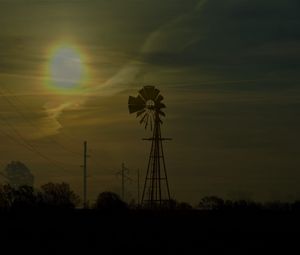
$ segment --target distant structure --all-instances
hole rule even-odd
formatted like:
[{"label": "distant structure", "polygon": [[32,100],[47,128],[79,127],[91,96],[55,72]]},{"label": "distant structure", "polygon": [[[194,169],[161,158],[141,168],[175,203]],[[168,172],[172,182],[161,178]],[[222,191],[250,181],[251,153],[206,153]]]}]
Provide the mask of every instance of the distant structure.
[{"label": "distant structure", "polygon": [[121,178],[121,197],[124,202],[126,201],[125,196],[126,192],[125,194],[125,183],[128,181],[132,181],[132,180],[129,176],[129,169],[126,167],[125,166],[124,161],[121,166],[121,171],[120,171],[116,173],[118,177],[120,174]]},{"label": "distant structure", "polygon": [[83,167],[83,208],[87,209],[86,208],[88,207],[87,192],[87,160],[89,156],[87,153],[87,141],[84,141],[83,146],[83,165],[80,167]]},{"label": "distant structure", "polygon": [[141,125],[144,125],[145,129],[149,127],[152,132],[152,137],[144,139],[145,140],[151,141],[151,147],[146,176],[143,190],[141,203],[144,206],[152,208],[158,208],[169,205],[170,198],[170,194],[165,161],[162,141],[167,140],[172,140],[169,138],[162,138],[161,133],[161,125],[163,122],[161,117],[165,117],[165,113],[161,110],[166,107],[162,102],[164,98],[160,93],[160,91],[153,86],[144,86],[138,93],[137,97],[130,96],[128,101],[129,113],[135,113]]},{"label": "distant structure", "polygon": [[1,174],[12,187],[17,188],[21,186],[25,185],[33,187],[34,183],[34,176],[26,166],[26,165],[18,161],[11,161],[13,162],[9,163]]}]

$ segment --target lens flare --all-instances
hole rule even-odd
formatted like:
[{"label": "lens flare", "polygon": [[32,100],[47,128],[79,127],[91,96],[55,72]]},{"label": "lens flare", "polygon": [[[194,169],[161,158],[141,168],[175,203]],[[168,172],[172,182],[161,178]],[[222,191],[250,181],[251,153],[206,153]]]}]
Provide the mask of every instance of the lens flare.
[{"label": "lens flare", "polygon": [[74,93],[79,91],[83,86],[86,80],[86,73],[85,66],[83,62],[83,58],[79,51],[74,47],[66,45],[60,45],[53,50],[50,55],[50,60],[48,64],[47,70],[48,74],[47,85],[49,88],[57,91],[63,93]]}]

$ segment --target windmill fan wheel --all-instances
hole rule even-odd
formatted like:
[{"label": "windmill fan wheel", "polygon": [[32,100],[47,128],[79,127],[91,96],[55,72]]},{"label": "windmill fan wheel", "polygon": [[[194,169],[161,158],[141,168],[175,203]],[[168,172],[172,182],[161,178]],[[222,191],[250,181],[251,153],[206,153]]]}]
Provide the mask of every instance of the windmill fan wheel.
[{"label": "windmill fan wheel", "polygon": [[165,113],[161,110],[167,107],[162,103],[163,97],[160,93],[160,91],[153,86],[144,86],[138,93],[137,97],[129,96],[128,104],[129,113],[136,113],[136,117],[139,118],[140,125],[144,125],[146,130],[149,125],[151,130],[155,121],[162,123],[161,116],[165,117]]}]

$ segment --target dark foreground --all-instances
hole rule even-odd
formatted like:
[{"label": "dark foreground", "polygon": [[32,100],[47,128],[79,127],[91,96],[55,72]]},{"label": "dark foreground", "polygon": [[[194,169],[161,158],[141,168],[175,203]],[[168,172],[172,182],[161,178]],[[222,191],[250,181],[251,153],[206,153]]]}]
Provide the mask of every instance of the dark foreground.
[{"label": "dark foreground", "polygon": [[36,252],[40,254],[52,254],[82,252],[86,254],[112,254],[118,252],[133,254],[159,254],[163,252],[167,254],[220,254],[226,252],[233,254],[254,254],[279,252],[283,254],[287,254],[296,249],[296,254],[300,248],[298,243],[300,234],[300,214],[292,212],[256,212],[252,213],[242,212],[237,213],[207,212],[194,210],[188,211],[154,212],[133,210],[120,213],[75,210],[67,212],[56,211],[48,212],[13,212],[1,214],[1,246],[9,251]]}]

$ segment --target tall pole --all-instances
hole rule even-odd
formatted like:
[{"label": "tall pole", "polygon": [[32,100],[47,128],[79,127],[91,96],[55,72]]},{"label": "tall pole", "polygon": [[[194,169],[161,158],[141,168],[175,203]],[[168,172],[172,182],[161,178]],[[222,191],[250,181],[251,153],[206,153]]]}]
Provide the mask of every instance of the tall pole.
[{"label": "tall pole", "polygon": [[137,204],[140,205],[140,172],[138,168],[137,173],[137,189],[138,199]]},{"label": "tall pole", "polygon": [[83,161],[84,159],[83,170],[83,207],[86,208],[87,208],[87,141],[84,141],[84,156]]},{"label": "tall pole", "polygon": [[125,201],[125,166],[123,162],[122,165],[121,173],[122,177],[122,200]]}]

